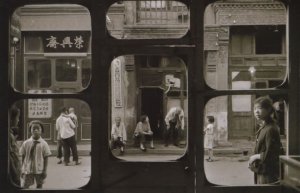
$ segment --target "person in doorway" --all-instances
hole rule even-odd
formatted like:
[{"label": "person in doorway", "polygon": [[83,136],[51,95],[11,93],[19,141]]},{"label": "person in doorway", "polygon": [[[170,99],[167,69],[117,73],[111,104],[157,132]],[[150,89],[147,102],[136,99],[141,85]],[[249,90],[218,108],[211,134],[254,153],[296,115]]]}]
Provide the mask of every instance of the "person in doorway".
[{"label": "person in doorway", "polygon": [[280,151],[282,146],[280,140],[279,129],[276,123],[273,118],[274,109],[272,105],[272,100],[268,97],[260,97],[255,100],[254,105],[254,115],[257,120],[261,122],[260,127],[256,133],[256,145],[254,151],[254,155],[251,156],[249,160],[249,167],[254,173],[255,184],[264,184],[277,183],[279,179],[279,159]]},{"label": "person in doorway", "polygon": [[168,112],[165,118],[166,129],[165,134],[165,146],[168,146],[169,144],[169,139],[172,134],[173,142],[173,143],[175,146],[179,146],[179,138],[180,130],[184,130],[184,114],[183,110],[179,107],[172,107]]},{"label": "person in doorway", "polygon": [[14,106],[10,109],[9,117],[10,119],[9,139],[9,175],[13,184],[20,187],[21,185],[20,181],[21,171],[21,166],[19,158],[19,148],[17,144],[17,137],[19,132],[18,123],[19,123],[20,111],[21,110]]},{"label": "person in doorway", "polygon": [[63,143],[64,157],[64,162],[67,167],[70,163],[70,156],[72,150],[73,160],[75,163],[75,165],[78,165],[82,163],[79,161],[75,136],[75,131],[76,126],[68,114],[68,109],[64,107],[61,109],[61,113],[59,117],[57,118],[56,123],[56,127],[59,133]]},{"label": "person in doorway", "polygon": [[208,123],[204,130],[205,137],[204,144],[204,148],[208,150],[208,157],[207,161],[210,162],[214,161],[213,160],[213,140],[214,124],[215,120],[213,116],[207,116],[207,121]]},{"label": "person in doorway", "polygon": [[116,117],[115,120],[115,122],[112,127],[111,136],[111,140],[112,140],[111,144],[111,148],[114,149],[117,147],[120,148],[120,155],[123,155],[127,139],[127,135],[125,125],[121,122],[121,118],[120,117]]},{"label": "person in doorway", "polygon": [[140,121],[137,124],[136,128],[134,132],[134,137],[138,144],[139,144],[140,148],[142,151],[146,151],[146,144],[145,146],[146,141],[150,141],[150,148],[153,149],[154,149],[153,134],[149,123],[149,119],[147,115],[143,115],[140,117]]},{"label": "person in doorway", "polygon": [[42,132],[44,132],[43,124],[39,121],[35,120],[29,123],[29,129],[31,132],[32,136],[23,143],[20,149],[20,154],[22,157],[22,178],[24,179],[24,183],[23,188],[28,188],[34,184],[34,180],[36,183],[36,188],[41,189],[47,176],[48,158],[51,154],[50,148],[45,140],[41,136]]}]

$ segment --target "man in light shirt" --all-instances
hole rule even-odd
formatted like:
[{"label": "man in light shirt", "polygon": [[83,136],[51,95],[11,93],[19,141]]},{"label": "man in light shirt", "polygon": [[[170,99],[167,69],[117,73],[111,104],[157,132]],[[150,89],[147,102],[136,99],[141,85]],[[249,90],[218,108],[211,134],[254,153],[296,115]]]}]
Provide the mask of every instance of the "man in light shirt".
[{"label": "man in light shirt", "polygon": [[64,157],[64,161],[66,166],[68,166],[70,163],[70,154],[72,150],[73,160],[75,163],[75,165],[78,165],[82,163],[78,161],[78,155],[75,136],[75,131],[76,126],[68,114],[68,109],[64,107],[61,109],[61,113],[59,117],[57,118],[56,123],[56,129],[59,133],[63,143]]},{"label": "man in light shirt", "polygon": [[179,139],[180,129],[183,130],[184,130],[184,114],[183,110],[179,107],[172,107],[168,112],[165,118],[166,127],[165,140],[165,146],[168,146],[169,144],[169,140],[171,134],[172,136],[174,145],[177,146],[179,145]]},{"label": "man in light shirt", "polygon": [[126,144],[127,136],[127,135],[124,123],[121,122],[121,117],[117,116],[115,119],[115,123],[112,125],[112,129],[111,134],[112,143],[111,145],[112,149],[115,149],[116,147],[120,148],[120,155],[123,155],[124,153],[124,149]]}]

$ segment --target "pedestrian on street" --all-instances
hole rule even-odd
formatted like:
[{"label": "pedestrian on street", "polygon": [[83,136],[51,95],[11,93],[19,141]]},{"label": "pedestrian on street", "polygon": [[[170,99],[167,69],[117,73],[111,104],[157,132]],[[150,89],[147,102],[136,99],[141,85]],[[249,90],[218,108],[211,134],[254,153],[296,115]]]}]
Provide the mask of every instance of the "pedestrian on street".
[{"label": "pedestrian on street", "polygon": [[61,138],[60,130],[57,126],[56,124],[57,138],[57,156],[58,160],[57,164],[61,164],[63,163],[62,159],[63,155],[63,142]]},{"label": "pedestrian on street", "polygon": [[184,114],[183,110],[179,107],[172,107],[167,114],[165,118],[166,129],[165,134],[165,146],[168,146],[169,144],[169,139],[172,135],[173,143],[175,146],[179,146],[179,140],[180,130],[184,131]]},{"label": "pedestrian on street", "polygon": [[115,120],[115,122],[112,127],[111,136],[111,140],[112,140],[111,144],[111,148],[114,149],[117,147],[120,148],[120,155],[122,155],[124,154],[124,150],[126,143],[127,139],[127,135],[126,130],[124,123],[121,122],[121,118],[120,117],[116,117]]},{"label": "pedestrian on street", "polygon": [[19,158],[19,148],[17,144],[17,137],[19,132],[18,123],[19,123],[20,111],[21,110],[14,106],[10,109],[10,120],[9,139],[9,175],[13,184],[20,187],[21,185],[20,181],[21,171],[21,166]]},{"label": "pedestrian on street", "polygon": [[51,154],[50,148],[45,140],[41,136],[42,132],[44,132],[43,124],[39,121],[35,120],[29,123],[29,129],[31,132],[32,136],[23,143],[20,149],[20,154],[22,157],[22,176],[24,183],[23,188],[28,188],[36,182],[36,188],[41,189],[47,176],[48,158]]},{"label": "pedestrian on street", "polygon": [[215,121],[214,116],[207,116],[207,121],[208,123],[204,130],[205,137],[204,144],[204,148],[208,150],[208,156],[209,156],[207,160],[208,162],[212,162],[213,160],[213,137],[214,127],[214,123]]},{"label": "pedestrian on street", "polygon": [[74,124],[75,124],[76,128],[78,128],[78,119],[76,114],[75,113],[75,109],[73,107],[69,107],[68,112],[69,112],[68,116],[69,115]]},{"label": "pedestrian on street", "polygon": [[68,109],[65,107],[63,107],[60,112],[61,112],[60,116],[57,118],[56,123],[56,127],[59,132],[63,143],[64,157],[64,162],[67,167],[70,163],[70,158],[71,152],[72,150],[73,160],[75,162],[75,166],[76,165],[82,164],[79,161],[75,136],[75,131],[76,126],[68,114]]},{"label": "pedestrian on street", "polygon": [[282,146],[280,140],[279,128],[273,118],[274,109],[272,105],[272,100],[268,97],[258,97],[254,103],[254,115],[257,120],[261,122],[260,127],[256,133],[256,144],[254,152],[255,154],[250,157],[249,162],[249,168],[254,172],[254,176],[255,184],[264,184],[277,183],[279,180],[279,159],[280,151]]},{"label": "pedestrian on street", "polygon": [[141,150],[144,151],[146,151],[146,141],[150,141],[150,148],[153,149],[154,149],[153,134],[153,133],[150,126],[149,119],[147,115],[143,115],[140,117],[140,121],[137,124],[134,134],[134,138],[139,145]]}]

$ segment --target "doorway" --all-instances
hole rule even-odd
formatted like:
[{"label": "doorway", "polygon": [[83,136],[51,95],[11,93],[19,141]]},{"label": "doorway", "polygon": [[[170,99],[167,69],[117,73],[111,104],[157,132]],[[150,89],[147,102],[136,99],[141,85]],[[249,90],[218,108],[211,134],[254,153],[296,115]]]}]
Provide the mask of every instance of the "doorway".
[{"label": "doorway", "polygon": [[153,134],[155,139],[162,139],[163,135],[164,124],[163,109],[163,90],[159,88],[142,88],[141,91],[141,100],[140,115],[146,114],[149,118],[150,125],[152,130],[154,134]]}]

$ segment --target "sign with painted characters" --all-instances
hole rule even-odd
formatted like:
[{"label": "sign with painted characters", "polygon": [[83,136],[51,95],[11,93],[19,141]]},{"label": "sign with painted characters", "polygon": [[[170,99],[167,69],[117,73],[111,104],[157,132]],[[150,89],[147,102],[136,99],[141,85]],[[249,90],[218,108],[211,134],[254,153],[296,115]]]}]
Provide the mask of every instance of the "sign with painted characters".
[{"label": "sign with painted characters", "polygon": [[114,87],[113,91],[114,95],[114,106],[117,108],[121,108],[123,106],[122,89],[122,68],[121,61],[118,59],[114,59],[112,63],[113,71],[113,83]]},{"label": "sign with painted characters", "polygon": [[[52,99],[28,99],[28,118],[51,118],[52,116]],[[32,94],[47,94],[52,92],[49,90],[29,90],[29,93]]]},{"label": "sign with painted characters", "polygon": [[43,42],[44,53],[63,52],[87,52],[89,46],[90,36],[90,32],[88,31],[48,31],[46,32],[41,32],[41,35]]}]

